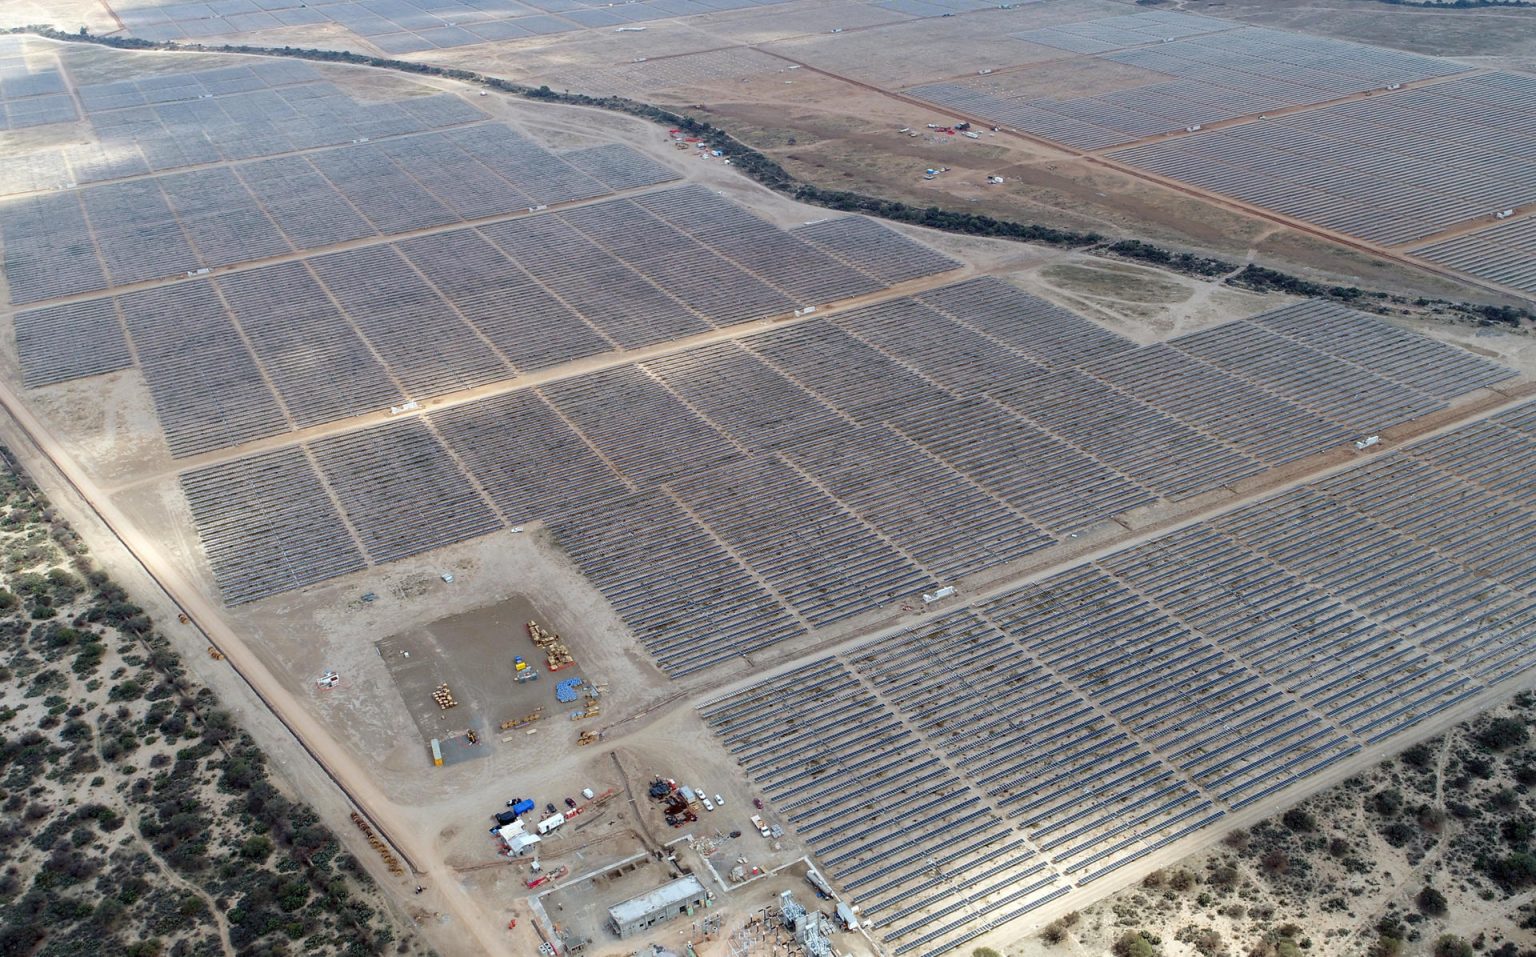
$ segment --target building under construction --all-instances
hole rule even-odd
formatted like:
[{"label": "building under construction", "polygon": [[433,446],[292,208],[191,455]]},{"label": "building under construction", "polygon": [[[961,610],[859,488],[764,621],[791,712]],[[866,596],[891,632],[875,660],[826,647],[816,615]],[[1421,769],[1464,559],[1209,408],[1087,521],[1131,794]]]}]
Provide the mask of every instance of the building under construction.
[{"label": "building under construction", "polygon": [[696,877],[688,875],[646,893],[608,908],[611,928],[621,939],[630,937],[677,916],[691,914],[709,900],[709,894]]}]

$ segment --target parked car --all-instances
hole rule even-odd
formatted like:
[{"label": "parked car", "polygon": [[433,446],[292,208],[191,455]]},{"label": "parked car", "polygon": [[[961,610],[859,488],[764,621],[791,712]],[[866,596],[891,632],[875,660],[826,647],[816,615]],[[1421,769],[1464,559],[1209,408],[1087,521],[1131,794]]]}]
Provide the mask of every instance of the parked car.
[{"label": "parked car", "polygon": [[546,805],[546,810],[549,815],[553,815],[559,812],[556,805],[551,802]]},{"label": "parked car", "polygon": [[713,811],[715,807],[712,801],[706,796],[701,798],[701,801],[706,811]]},{"label": "parked car", "polygon": [[568,808],[574,808],[577,806],[577,802],[571,797],[564,798],[565,804]]},{"label": "parked car", "polygon": [[504,811],[493,814],[493,818],[497,823],[498,827],[508,825],[512,823],[518,819],[518,814],[512,811]]},{"label": "parked car", "polygon": [[753,804],[756,809],[760,810],[764,809],[764,805],[763,801],[759,798],[753,798]]},{"label": "parked car", "polygon": [[722,795],[716,794],[714,797],[715,804],[722,807],[725,805],[725,801]]}]

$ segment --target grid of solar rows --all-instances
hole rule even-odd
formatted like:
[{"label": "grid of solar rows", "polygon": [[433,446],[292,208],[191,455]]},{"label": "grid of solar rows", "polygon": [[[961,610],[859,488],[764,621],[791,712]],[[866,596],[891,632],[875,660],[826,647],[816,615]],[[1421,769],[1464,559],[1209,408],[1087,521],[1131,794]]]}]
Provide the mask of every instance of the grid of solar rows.
[{"label": "grid of solar rows", "polygon": [[[228,335],[199,337],[175,350],[173,359],[190,368],[204,349],[232,358],[247,351],[260,372],[244,386],[288,407],[297,428],[499,380],[615,349],[647,345],[792,310],[794,300],[629,200],[612,200],[558,215],[544,215],[315,256],[302,263],[279,263],[176,284],[143,296],[187,295],[228,314],[218,327]],[[123,368],[127,345],[109,322],[111,299],[20,313],[19,357],[30,385]],[[215,421],[206,435],[193,414],[161,420],[173,448],[184,454],[256,437],[257,432],[231,431]],[[160,402],[181,405],[177,390],[203,387],[194,375],[159,376]],[[109,336],[98,355],[83,355],[74,349],[84,334]],[[140,356],[145,363],[168,358],[153,350]],[[927,254],[913,243],[913,258],[924,262]],[[858,289],[866,278],[849,271]]]},{"label": "grid of solar rows", "polygon": [[[1374,520],[1392,526],[1465,567],[1477,576],[1529,592],[1536,590],[1536,558],[1526,546],[1536,532],[1536,517],[1526,503],[1491,495],[1477,486],[1457,478],[1450,470],[1462,467],[1454,455],[1448,469],[1394,455],[1359,474],[1347,474],[1318,484],[1322,492]],[[1500,445],[1528,467],[1532,458],[1529,443],[1502,435]],[[1378,486],[1387,482],[1401,483],[1405,496],[1387,495]],[[1439,450],[1431,445],[1431,456]]]},{"label": "grid of solar rows", "polygon": [[[1044,365],[979,330],[914,299],[899,299],[835,315],[831,321],[841,330],[920,373],[958,396],[978,395],[1001,384],[1028,381],[1046,374]],[[1012,299],[1001,289],[1001,299]],[[964,290],[951,288],[958,297]]]},{"label": "grid of solar rows", "polygon": [[818,304],[880,290],[884,285],[789,232],[779,230],[701,186],[690,186],[637,197],[634,202],[748,271],[761,276],[771,276],[775,286],[801,304]]},{"label": "grid of solar rows", "polygon": [[1314,490],[1303,490],[1215,520],[1210,524],[1364,613],[1396,633],[1405,636],[1464,673],[1486,683],[1502,680],[1529,668],[1536,653],[1536,610],[1530,596],[1478,577],[1394,529],[1371,520]]},{"label": "grid of solar rows", "polygon": [[1414,249],[1412,253],[1419,258],[1501,284],[1531,295],[1536,295],[1536,217],[1527,216],[1486,229],[1434,243]]},{"label": "grid of solar rows", "polygon": [[642,367],[685,403],[725,430],[739,445],[751,451],[760,452],[846,430],[849,421],[805,387],[784,376],[741,345],[733,342],[708,345],[644,363]]},{"label": "grid of solar rows", "polygon": [[495,530],[501,524],[425,423],[411,422],[365,430],[314,442],[310,446],[328,485],[333,489],[372,562],[379,563],[413,555]]},{"label": "grid of solar rows", "polygon": [[[925,306],[906,300],[835,316],[544,388],[543,394],[611,467],[641,486],[664,484],[689,510],[659,512],[691,527],[700,522],[799,616],[821,628],[936,581],[957,578],[1024,555],[1050,541],[1035,530],[1061,537],[1158,497],[1145,487],[1033,424],[1026,411],[1011,412],[985,398],[957,399],[985,379],[966,370],[983,334]],[[951,287],[929,297],[961,314],[998,285],[998,298],[1061,329],[1067,343],[1055,347],[1041,334],[993,315],[982,324],[1057,360],[1129,356],[1004,284],[983,281]],[[575,557],[601,591],[623,593],[630,575],[643,573],[588,550]],[[1258,411],[1276,404],[1300,421],[1306,414],[1248,382],[1208,393],[1218,406],[1238,387]],[[561,536],[584,536],[582,521],[608,521],[600,514],[561,522]],[[1377,346],[1401,331],[1363,319]],[[1348,436],[1331,422],[1331,431],[1316,438],[1317,451]],[[1040,378],[1042,366],[1014,355],[1022,375]],[[898,358],[867,344],[905,343]],[[880,461],[882,479],[871,479],[868,461]],[[996,354],[1012,352],[997,340],[987,338]],[[1002,376],[1009,359],[989,359]],[[914,565],[933,577],[912,578]],[[1288,327],[1305,336],[1306,322]],[[1189,358],[1217,379],[1220,373]],[[635,629],[648,642],[659,636]]]},{"label": "grid of solar rows", "polygon": [[1293,106],[1317,104],[1357,92],[1464,72],[1465,68],[1449,61],[1331,39],[1268,29],[1243,27],[1204,17],[1154,12],[1087,21],[1012,35],[1017,38],[1100,58],[1100,62],[1131,67],[1156,80],[1093,95],[1060,98],[1034,96],[1027,81],[1034,73],[1022,72],[1017,90],[1000,87],[997,78],[930,84],[909,89],[911,95],[1083,149],[1097,149],[1130,143],[1146,137]]},{"label": "grid of solar rows", "polygon": [[201,282],[139,290],[120,296],[117,300],[172,455],[184,456],[289,431],[292,426],[211,283]]},{"label": "grid of solar rows", "polygon": [[1317,350],[1367,368],[1381,376],[1437,399],[1448,400],[1478,387],[1495,385],[1514,377],[1510,369],[1465,350],[1451,348],[1425,336],[1394,327],[1336,303],[1316,300],[1297,303],[1255,316],[1251,321]]},{"label": "grid of solar rows", "polygon": [[565,515],[596,502],[616,500],[630,491],[628,486],[559,416],[554,409],[531,392],[518,392],[436,413],[431,419],[439,435],[509,521],[516,523]]},{"label": "grid of solar rows", "polygon": [[1229,21],[1169,11],[1151,12],[1101,18],[1018,32],[1010,36],[1032,43],[1054,47],[1074,53],[1093,54],[1225,31],[1234,28]]},{"label": "grid of solar rows", "polygon": [[996,389],[993,394],[1001,403],[1027,416],[1165,498],[1176,501],[1259,473],[1264,464],[1079,371],[1064,371],[1023,384]]},{"label": "grid of solar rows", "polygon": [[[933,778],[948,795],[967,784],[1029,839],[1026,846],[1079,886],[1136,861],[1218,819],[1312,776],[1372,744],[1392,739],[1487,688],[1536,666],[1536,585],[1514,567],[1503,585],[1487,581],[1486,522],[1507,539],[1529,541],[1531,529],[1500,524],[1493,514],[1528,477],[1536,449],[1536,405],[1529,405],[1361,465],[1340,475],[1152,540],[893,637],[877,639],[847,653],[847,666],[827,658],[704,706],[702,714],[829,870],[884,931],[911,916],[905,905],[961,909],[978,880],[934,883],[931,871],[905,870],[932,852],[880,845],[847,872],[839,845],[824,848],[815,841],[845,784],[824,777],[860,751],[831,728],[901,735],[858,790],[861,815],[909,817],[907,782]],[[996,846],[996,838],[972,848],[961,838],[946,843],[963,857]],[[1426,517],[1448,511],[1447,483],[1456,486],[1454,520],[1438,523]],[[887,788],[884,760],[906,769]],[[1536,520],[1528,498],[1518,500],[1526,521]],[[936,953],[964,942],[940,938]]]},{"label": "grid of solar rows", "polygon": [[[1488,74],[1440,83],[1113,152],[1115,159],[1358,237],[1389,244],[1407,243],[1536,200],[1536,168],[1530,158],[1536,151],[1536,79],[1512,74]],[[1476,235],[1428,247],[1426,259],[1443,255],[1461,264],[1518,280],[1524,273],[1503,242],[1492,242],[1490,262],[1472,267],[1471,254],[1485,251]],[[1495,236],[1511,236],[1519,249],[1521,232],[1513,225]]]},{"label": "grid of solar rows", "polygon": [[794,305],[786,296],[634,203],[612,202],[562,213],[561,219],[592,243],[682,301],[715,325],[727,325],[791,311]]},{"label": "grid of solar rows", "polygon": [[[1005,750],[1007,775],[996,779],[1009,793],[1006,799],[1038,844],[1053,853],[1053,861],[1080,883],[1089,882],[1141,858],[1221,816],[1224,812],[1183,774],[1177,774],[1147,751],[1149,741],[1175,745],[1179,714],[1192,724],[1201,716],[1193,700],[1171,692],[1174,666],[1201,656],[1202,648],[1188,646],[1185,636],[1154,626],[1144,635],[1133,635],[1134,627],[1159,624],[1146,609],[1123,608],[1111,601],[1116,589],[1090,569],[1082,569],[990,601],[982,611],[998,628],[1014,637],[1063,679],[1103,692],[1118,670],[1130,680],[1112,687],[1124,691],[1135,686],[1135,675],[1147,679],[1148,707],[1143,711],[1113,694],[1096,709],[1127,723],[1118,729],[1096,714],[1057,731],[1058,739],[1047,748],[1026,739]],[[1111,618],[1116,610],[1137,612],[1120,623]],[[1233,688],[1234,699],[1242,700],[1245,688]],[[1191,682],[1212,678],[1194,671]]]},{"label": "grid of solar rows", "polygon": [[553,520],[549,526],[580,571],[595,583],[662,668],[677,677],[724,661],[745,656],[806,633],[806,627],[749,570],[670,496],[652,492]]},{"label": "grid of solar rows", "polygon": [[1056,542],[1025,518],[889,427],[871,427],[816,443],[792,448],[788,455],[814,481],[890,541],[899,543],[903,551],[940,580],[950,580],[1022,557]]},{"label": "grid of solar rows", "polygon": [[64,159],[73,182],[84,183],[202,163],[240,160],[457,126],[486,119],[485,113],[451,93],[436,93],[391,100],[363,100],[350,95],[306,63],[276,60],[186,73],[142,75],[105,84],[83,86],[78,91],[101,149],[69,148],[47,155]]},{"label": "grid of solar rows", "polygon": [[397,55],[497,41],[552,35],[593,28],[612,28],[662,19],[773,5],[787,0],[643,0],[620,4],[591,0],[169,0],[121,2],[112,5],[132,36],[151,41],[197,40],[302,26],[339,25],[385,53]]},{"label": "grid of solar rows", "polygon": [[381,408],[401,401],[403,393],[371,345],[343,315],[320,282],[302,264],[289,263],[265,269],[236,273],[217,279],[215,284],[236,319],[258,363],[265,369],[299,429]]},{"label": "grid of solar rows", "polygon": [[777,594],[813,626],[819,629],[936,586],[933,578],[835,498],[779,459],[759,457],[678,480],[671,486],[674,494],[737,554],[756,570]]},{"label": "grid of solar rows", "polygon": [[[1536,666],[1536,576],[1516,543],[1527,540],[1536,519],[1527,499],[1509,499],[1502,488],[1505,478],[1530,468],[1536,444],[1506,424],[1511,416],[1501,416],[1392,453],[1362,467],[1215,520],[1212,524],[1250,547],[1339,595],[1466,675],[1491,684]],[[1528,405],[1514,415],[1531,413]]]},{"label": "grid of solar rows", "polygon": [[893,424],[905,435],[1038,525],[1061,537],[1071,536],[1104,519],[1156,501],[1155,494],[1091,455],[993,401],[980,399],[937,406],[919,415],[898,418]]},{"label": "grid of solar rows", "polygon": [[303,450],[289,448],[184,474],[180,480],[226,602],[234,604],[314,583],[366,567],[363,556]]},{"label": "grid of solar rows", "polygon": [[1366,741],[1379,741],[1422,719],[1429,706],[1447,707],[1476,690],[1472,683],[1414,644],[1345,608],[1336,599],[1215,531],[1201,526],[1159,539],[1151,546],[1104,562],[1107,567],[1216,640],[1237,657],[1316,712]]},{"label": "grid of solar rows", "polygon": [[962,781],[843,665],[824,659],[702,707],[705,720],[791,824],[835,880],[862,900],[863,912],[892,953],[940,954],[959,946],[996,925],[1020,916],[1067,892],[1053,872],[973,789]]},{"label": "grid of solar rows", "polygon": [[99,299],[59,305],[17,314],[14,321],[17,349],[22,361],[23,383],[30,388],[126,369],[134,363],[112,299]]},{"label": "grid of solar rows", "polygon": [[812,242],[846,262],[888,285],[960,268],[960,263],[909,240],[900,234],[864,217],[842,217],[798,227],[792,230],[792,234]]},{"label": "grid of solar rows", "polygon": [[17,130],[50,124],[77,120],[79,115],[72,97],[68,95],[68,86],[55,58],[38,56],[27,57],[23,46],[14,50],[0,50],[0,131]]},{"label": "grid of solar rows", "polygon": [[959,12],[966,12],[989,8],[994,5],[988,0],[873,0],[875,6],[920,18],[939,17],[947,16]]},{"label": "grid of solar rows", "polygon": [[[13,302],[22,303],[239,263],[370,237],[525,211],[531,207],[591,198],[636,181],[619,170],[597,166],[594,172],[613,179],[612,187],[507,128],[487,125],[463,130],[426,133],[253,162],[98,185],[71,194],[0,201],[0,234],[16,252],[5,264]],[[35,234],[40,220],[59,213],[62,223],[79,222],[75,204],[82,201],[91,228],[72,241]],[[637,178],[656,183],[673,177],[670,171],[649,170]],[[649,165],[650,161],[619,145],[615,163],[627,153]],[[96,262],[98,249],[107,271],[104,278]]]},{"label": "grid of solar rows", "polygon": [[[1074,393],[1126,420],[1153,423],[1164,441],[1189,452],[1229,449],[1243,438],[1222,439],[1221,417],[1193,401],[1183,406],[1124,372],[1138,354],[1172,355],[1222,386],[1197,392],[1210,407],[1240,406],[1251,416],[1279,408],[1296,421],[1313,421],[1259,385],[1162,346],[1125,351],[1082,330],[1006,284],[984,280],[956,285],[926,297],[961,317],[978,305],[979,327],[910,300],[845,313],[643,363],[584,375],[433,415],[436,430],[508,522],[551,521],[575,561],[669,670],[694,669],[815,627],[826,627],[942,584],[1025,556],[1118,513],[1157,501],[1190,477],[1107,439],[1092,419],[1074,420],[1051,388],[1027,403],[1018,387],[996,386],[1015,406],[1010,410],[982,392],[991,374],[1000,382],[1057,383],[1064,375],[1085,387]],[[1310,338],[1346,357],[1357,345],[1372,361],[1403,376],[1399,354],[1464,375],[1468,390],[1486,381],[1484,365],[1459,365],[1455,351],[1370,319],[1288,308],[1246,323],[1263,335],[1295,346],[1297,363],[1341,362],[1290,337]],[[635,543],[657,538],[692,569],[719,562],[717,594],[747,593],[776,610],[769,637],[714,630],[715,597],[699,597],[691,577],[660,577]],[[285,374],[261,349],[297,348],[323,330],[330,298],[315,296],[309,274],[289,264],[292,324],[244,330],[278,382]],[[356,294],[360,313],[384,315],[404,302],[417,317],[426,314],[414,292],[382,280],[334,295],[345,304]],[[1066,338],[1061,346],[980,306],[992,289],[1025,317],[1039,315]],[[629,536],[612,534],[635,489],[656,493],[644,501],[651,524]],[[339,400],[372,383],[385,390],[380,370],[364,363],[354,386],[333,392]],[[339,357],[363,358],[348,330],[339,341],[314,340]],[[472,273],[499,276],[471,253],[478,247],[447,248]],[[237,305],[242,292],[222,277],[223,299]],[[1342,434],[1336,425],[1315,438],[1318,451]],[[1250,359],[1239,349],[1223,355],[1237,369]],[[1029,359],[991,334],[1028,344]],[[286,408],[294,418],[317,414],[290,400]],[[1420,383],[1449,395],[1449,378]],[[1266,463],[1300,453],[1289,442]],[[1180,422],[1216,423],[1207,436]],[[1332,323],[1347,334],[1330,339],[1318,330]],[[470,276],[439,284],[450,295]],[[990,342],[995,356],[971,369]],[[1076,355],[1097,377],[1073,370]],[[652,595],[635,590],[636,580],[650,582]],[[683,650],[708,645],[708,657]],[[1273,352],[1268,338],[1250,347]],[[1249,461],[1229,450],[1226,461]]]},{"label": "grid of solar rows", "polygon": [[1277,465],[1316,453],[1356,437],[1348,427],[1299,406],[1267,390],[1181,352],[1163,343],[1085,363],[1083,370],[1135,398],[1228,443],[1244,453],[1269,465]]},{"label": "grid of solar rows", "polygon": [[[193,164],[235,162],[229,170],[205,170],[150,182],[87,190],[87,211],[108,269],[104,275],[86,231],[37,237],[36,223],[78,221],[76,196],[44,196],[0,203],[0,234],[5,239],[12,300],[21,303],[229,263],[437,223],[501,214],[671,179],[671,171],[619,144],[577,151],[572,164],[496,124],[413,136],[484,120],[486,114],[452,94],[433,94],[383,102],[357,101],[302,62],[275,60],[209,70],[142,76],[80,88],[98,141],[17,156],[0,171],[0,193],[50,189],[141,175]],[[272,153],[330,147],[307,155],[251,161]]]},{"label": "grid of solar rows", "polygon": [[941,749],[941,754],[991,800],[1063,874],[1084,885],[1159,848],[1222,815],[1199,791],[1124,730],[1116,728],[1104,713],[991,623],[970,612],[960,612],[901,636],[902,642],[861,647],[850,654],[853,666]]},{"label": "grid of solar rows", "polygon": [[[1356,431],[1373,432],[1393,423],[1407,421],[1445,407],[1446,402],[1372,372],[1369,368],[1318,350],[1265,327],[1257,321],[1241,320],[1171,340],[1169,346],[1260,386],[1298,405],[1315,411]],[[1480,380],[1465,390],[1480,388]]]}]

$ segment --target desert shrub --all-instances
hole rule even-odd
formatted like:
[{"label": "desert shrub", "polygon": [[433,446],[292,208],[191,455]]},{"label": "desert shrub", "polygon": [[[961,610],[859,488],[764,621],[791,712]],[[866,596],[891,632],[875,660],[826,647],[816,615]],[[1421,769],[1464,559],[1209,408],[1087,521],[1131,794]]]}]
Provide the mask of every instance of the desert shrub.
[{"label": "desert shrub", "polygon": [[1447,901],[1443,894],[1434,888],[1426,885],[1418,894],[1416,898],[1416,903],[1420,912],[1428,916],[1436,917],[1443,916],[1447,913]]},{"label": "desert shrub", "polygon": [[1522,851],[1503,856],[1486,859],[1482,865],[1483,869],[1492,880],[1508,891],[1518,890],[1536,882],[1536,856]]},{"label": "desert shrub", "polygon": [[1377,814],[1387,817],[1393,816],[1401,811],[1403,804],[1402,794],[1397,789],[1386,789],[1373,795],[1368,803],[1368,807]]},{"label": "desert shrub", "polygon": [[1438,938],[1434,944],[1433,953],[1436,957],[1474,957],[1473,947],[1466,940],[1451,934],[1445,934]]},{"label": "desert shrub", "polygon": [[1435,754],[1433,749],[1426,743],[1420,743],[1414,745],[1403,752],[1401,756],[1402,761],[1409,766],[1421,771],[1426,771],[1433,765]]},{"label": "desert shrub", "polygon": [[1292,808],[1284,813],[1282,817],[1282,824],[1291,831],[1297,833],[1306,833],[1316,830],[1316,821],[1312,814],[1301,808]]},{"label": "desert shrub", "polygon": [[1415,835],[1414,829],[1406,823],[1401,821],[1397,821],[1390,824],[1381,832],[1384,839],[1394,848],[1401,848],[1410,843]]},{"label": "desert shrub", "polygon": [[1115,941],[1112,949],[1116,957],[1158,957],[1162,953],[1150,935],[1144,931],[1128,931]]},{"label": "desert shrub", "polygon": [[1476,732],[1475,739],[1478,743],[1489,750],[1502,751],[1525,744],[1529,739],[1529,733],[1524,721],[1510,717],[1499,717],[1491,720]]}]

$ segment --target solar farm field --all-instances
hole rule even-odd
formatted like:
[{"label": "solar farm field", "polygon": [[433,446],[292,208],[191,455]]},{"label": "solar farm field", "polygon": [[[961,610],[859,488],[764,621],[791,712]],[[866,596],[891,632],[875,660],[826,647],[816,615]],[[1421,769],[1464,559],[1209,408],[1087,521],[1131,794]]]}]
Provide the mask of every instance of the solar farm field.
[{"label": "solar farm field", "polygon": [[[204,3],[181,0],[111,0],[112,11],[132,36],[153,41],[194,41],[206,38],[261,34],[293,28],[340,28],[370,48],[389,55],[405,55],[487,43],[537,39],[588,30],[637,28],[659,21],[782,6],[791,0],[632,0],[623,4],[596,0],[298,0],[213,0]],[[982,0],[868,0],[875,10],[905,18],[937,17],[995,6]]]},{"label": "solar farm field", "polygon": [[[1380,247],[1413,248],[1419,259],[1529,295],[1531,281],[1520,269],[1521,234],[1500,220],[1536,201],[1531,119],[1536,80],[1523,74],[1477,70],[1455,61],[1175,11],[1152,11],[1070,20],[1007,34],[1023,46],[996,54],[1007,66],[979,70],[976,75],[904,86],[903,93],[984,121],[1105,158],[1127,169],[1163,177]],[[1472,226],[1495,226],[1486,233],[1463,234]]]},{"label": "solar farm field", "polygon": [[[807,206],[746,181],[737,167],[633,118],[475,93],[442,76],[418,81],[358,66],[93,50],[31,39],[0,44],[0,102],[68,96],[74,116],[10,131],[17,161],[0,168],[0,396],[20,434],[147,571],[187,639],[289,717],[388,813],[432,875],[448,875],[497,942],[533,888],[495,889],[507,860],[441,820],[534,778],[621,788],[634,766],[697,760],[737,813],[758,793],[788,829],[783,865],[805,853],[871,924],[878,954],[929,957],[1009,942],[1034,919],[1080,904],[1527,681],[1536,662],[1536,432],[1528,351],[1482,330],[1437,328],[1066,249],[951,235]],[[1277,128],[1344,140],[1349,123],[1402,124],[1368,155],[1337,150],[1342,166],[1426,149],[1473,172],[1411,187],[1423,203],[1378,217],[1426,257],[1460,255],[1433,237],[1516,183],[1388,107],[1442,100],[1519,151],[1518,84],[1440,61],[1276,34],[1170,11],[1102,16],[1120,4],[1042,5],[1041,23],[1001,38],[1077,84],[1083,58],[1106,62],[1106,88],[1029,109],[1112,133],[1115,160]],[[450,44],[424,17],[464,17],[454,28],[633,17],[702,4],[434,6],[366,2],[287,7],[368,29],[359,10]],[[511,681],[532,615],[565,633],[580,672],[607,708],[505,736],[557,680]],[[1263,104],[1237,96],[1243,77],[1290,73],[1280,103],[1345,102],[1143,145],[1132,112],[1196,124]],[[970,0],[891,0],[868,5],[870,31],[952,12],[990,16]],[[170,27],[264,22],[236,5],[143,5]],[[1066,295],[1052,276],[1096,272],[1127,309]],[[425,772],[438,726],[484,761]],[[1528,218],[1453,240],[1519,248]],[[393,679],[390,635],[408,635],[417,689]],[[1376,69],[1413,89],[1350,100]],[[1003,99],[1009,70],[952,85]],[[1189,295],[1162,313],[1132,298],[1149,287]],[[453,714],[423,693],[451,679],[466,705]],[[488,700],[470,706],[466,675],[483,676]]]},{"label": "solar farm field", "polygon": [[[1528,480],[1536,459],[1530,406],[1395,452],[1364,465],[987,599],[892,636],[781,670],[774,678],[702,705],[701,714],[861,910],[891,954],[940,955],[1141,861],[1378,743],[1404,738],[1419,724],[1536,666],[1536,567],[1517,544],[1536,532]],[[917,813],[933,814],[932,826],[910,827]]]},{"label": "solar farm field", "polygon": [[[381,562],[510,525],[546,521],[577,568],[599,588],[663,668],[678,677],[913,600],[926,591],[1020,560],[1140,506],[1184,501],[1447,407],[1450,400],[1511,379],[1506,368],[1339,307],[1308,302],[1143,348],[1005,283],[981,278],[644,362],[581,375],[395,424],[306,445],[316,468],[288,452],[263,455],[261,469],[194,468],[182,480],[227,601],[251,600],[352,569],[359,554]],[[303,486],[332,488],[344,511],[295,512],[310,530],[329,528],[323,553],[293,550],[286,522],[240,520],[240,495],[277,496],[291,465],[305,472]],[[423,490],[374,479],[402,455],[433,470],[427,485],[464,496],[436,519],[411,513]],[[496,423],[521,423],[510,435]]]}]

